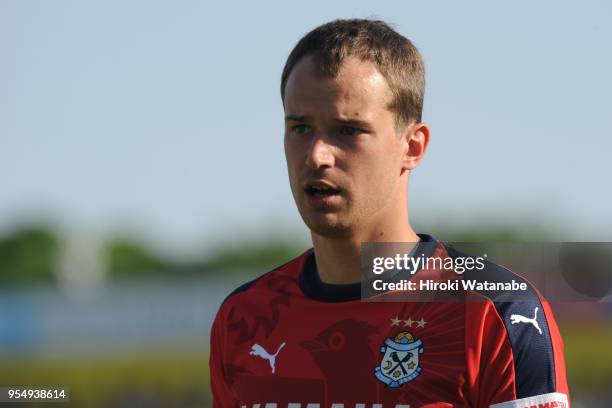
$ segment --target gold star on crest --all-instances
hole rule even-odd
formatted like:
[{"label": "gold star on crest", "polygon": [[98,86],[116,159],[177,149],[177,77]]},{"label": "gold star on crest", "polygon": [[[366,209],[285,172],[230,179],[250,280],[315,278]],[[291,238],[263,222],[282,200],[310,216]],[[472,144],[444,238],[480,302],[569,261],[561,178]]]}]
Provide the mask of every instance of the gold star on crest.
[{"label": "gold star on crest", "polygon": [[414,369],[415,367],[415,366],[414,362],[411,362],[407,364],[407,368],[410,369]]}]

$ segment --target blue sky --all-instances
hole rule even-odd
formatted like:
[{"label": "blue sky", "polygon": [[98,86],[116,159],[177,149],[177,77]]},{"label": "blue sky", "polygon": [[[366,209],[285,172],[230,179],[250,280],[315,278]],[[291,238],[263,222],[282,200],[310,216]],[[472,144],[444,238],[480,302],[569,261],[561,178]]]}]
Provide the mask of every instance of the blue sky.
[{"label": "blue sky", "polygon": [[286,56],[300,36],[320,23],[339,17],[378,17],[391,22],[418,46],[426,61],[427,79],[424,120],[432,126],[432,140],[424,165],[414,173],[410,190],[412,218],[420,225],[446,223],[478,226],[491,221],[521,224],[538,222],[563,232],[558,239],[610,239],[612,125],[608,119],[612,92],[610,45],[612,9],[607,1],[418,2],[414,1],[341,2],[317,1],[295,3],[172,1],[50,1],[9,0],[0,2],[0,228],[31,217],[50,217],[71,230],[98,231],[132,229],[153,234],[162,245],[178,248],[246,236],[304,230],[289,191],[282,144],[283,113],[279,95],[279,78]]}]

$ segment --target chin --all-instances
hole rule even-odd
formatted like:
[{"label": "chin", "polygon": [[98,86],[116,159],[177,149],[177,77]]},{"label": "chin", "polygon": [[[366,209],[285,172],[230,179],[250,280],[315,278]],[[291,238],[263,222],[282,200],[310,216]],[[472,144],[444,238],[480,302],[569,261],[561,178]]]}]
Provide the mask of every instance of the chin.
[{"label": "chin", "polygon": [[318,214],[320,215],[302,217],[305,223],[312,232],[318,235],[328,238],[342,238],[350,236],[353,229],[350,224],[343,222],[336,217],[331,215],[326,215]]}]

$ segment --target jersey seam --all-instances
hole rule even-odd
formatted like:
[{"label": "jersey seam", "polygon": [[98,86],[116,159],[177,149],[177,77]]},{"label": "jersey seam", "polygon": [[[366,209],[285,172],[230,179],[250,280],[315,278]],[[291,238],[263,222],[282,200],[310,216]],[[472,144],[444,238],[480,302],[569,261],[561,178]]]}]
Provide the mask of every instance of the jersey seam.
[{"label": "jersey seam", "polygon": [[[520,277],[532,289],[537,300],[542,309],[542,313],[545,319],[547,328],[551,351],[553,358],[552,367],[553,371],[552,376],[554,382],[553,393],[557,389],[556,368],[554,357],[554,344],[552,340],[552,334],[544,308],[542,299],[540,297],[539,293],[533,284],[522,277],[523,276],[518,275],[503,265],[495,264],[498,267],[503,269],[512,275]],[[491,297],[486,295],[483,293],[475,291],[493,303],[493,306],[504,327],[509,342],[513,360],[514,374],[514,386],[516,399],[518,398],[516,376],[517,371],[516,368],[516,360],[514,355],[514,351],[512,347],[512,343],[508,329],[508,327],[496,306],[496,302]],[[523,397],[529,397],[528,395]]]}]

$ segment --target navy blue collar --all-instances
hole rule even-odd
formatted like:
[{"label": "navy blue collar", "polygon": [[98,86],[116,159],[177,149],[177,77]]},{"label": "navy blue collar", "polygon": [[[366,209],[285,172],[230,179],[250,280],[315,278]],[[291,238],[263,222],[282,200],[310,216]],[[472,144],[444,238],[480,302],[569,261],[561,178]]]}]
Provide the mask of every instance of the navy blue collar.
[{"label": "navy blue collar", "polygon": [[[306,297],[319,301],[326,302],[341,302],[359,300],[362,296],[362,282],[347,284],[331,284],[321,281],[317,268],[314,250],[310,250],[304,263],[299,279],[299,285]],[[415,253],[422,254],[426,257],[432,256],[435,249],[439,243],[433,236],[425,234],[418,234],[420,240],[415,250]],[[402,279],[409,279],[412,275],[406,276],[406,273],[396,272],[386,279],[388,281],[398,281]]]}]

